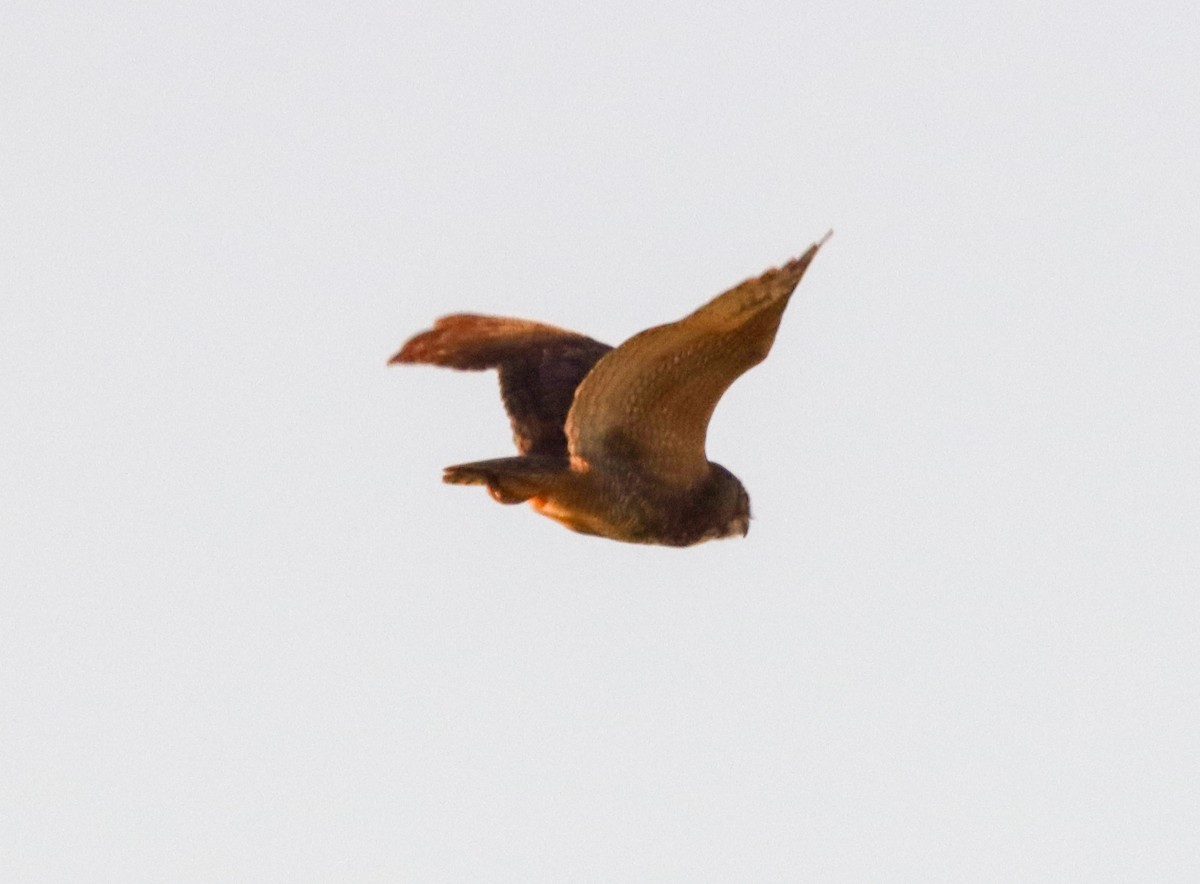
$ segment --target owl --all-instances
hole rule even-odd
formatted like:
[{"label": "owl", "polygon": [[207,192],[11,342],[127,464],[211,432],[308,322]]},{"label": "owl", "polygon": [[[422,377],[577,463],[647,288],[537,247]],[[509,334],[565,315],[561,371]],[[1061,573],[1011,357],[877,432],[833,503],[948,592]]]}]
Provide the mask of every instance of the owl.
[{"label": "owl", "polygon": [[747,535],[750,518],[749,493],[726,467],[706,459],[705,439],[710,418],[723,393],[736,379],[767,356],[792,293],[830,232],[797,258],[724,292],[681,320],[641,331],[615,348],[578,333],[533,321],[462,313],[447,316],[406,342],[388,364],[428,364],[464,370],[498,370],[502,400],[511,423],[518,455],[445,467],[443,479],[450,484],[483,485],[495,501],[506,504],[530,503],[533,509],[577,532],[632,543],[688,546],[712,539]]}]

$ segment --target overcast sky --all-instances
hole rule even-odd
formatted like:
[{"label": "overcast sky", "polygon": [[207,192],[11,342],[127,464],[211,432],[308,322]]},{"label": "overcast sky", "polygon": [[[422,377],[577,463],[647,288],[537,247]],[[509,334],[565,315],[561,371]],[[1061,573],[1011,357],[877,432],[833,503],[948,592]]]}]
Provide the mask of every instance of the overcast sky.
[{"label": "overcast sky", "polygon": [[[1200,474],[1197,378],[1200,373],[1200,11],[1186,3],[848,3],[299,3],[8,3],[0,17],[0,290],[0,582],[0,879],[13,882],[360,881],[1196,881],[1200,875]],[[612,342],[683,315],[728,286],[797,255],[829,228],[836,230],[793,298],[770,357],[724,397],[709,431],[709,453],[746,483],[756,516],[748,537],[683,550],[635,547],[576,535],[522,507],[499,507],[479,489],[441,485],[441,466],[513,452],[494,377],[384,363],[406,338],[449,311],[500,313],[552,322]]]}]

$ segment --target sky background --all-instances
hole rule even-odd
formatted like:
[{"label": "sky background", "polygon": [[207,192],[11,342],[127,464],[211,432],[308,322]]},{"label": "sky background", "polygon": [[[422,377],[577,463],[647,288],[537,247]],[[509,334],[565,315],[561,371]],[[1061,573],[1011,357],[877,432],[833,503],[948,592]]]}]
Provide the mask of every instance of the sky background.
[{"label": "sky background", "polygon": [[[559,3],[16,3],[0,12],[0,407],[0,879],[13,882],[362,881],[1195,881],[1200,875],[1200,413],[1195,389],[1200,368],[1200,11],[1185,3]],[[836,230],[794,297],[770,357],[726,394],[709,429],[709,454],[745,481],[756,515],[749,537],[682,550],[628,546],[575,535],[543,517],[440,482],[441,466],[512,452],[494,377],[384,364],[401,343],[440,315],[461,310],[539,318],[615,344],[801,252],[829,228]]]}]

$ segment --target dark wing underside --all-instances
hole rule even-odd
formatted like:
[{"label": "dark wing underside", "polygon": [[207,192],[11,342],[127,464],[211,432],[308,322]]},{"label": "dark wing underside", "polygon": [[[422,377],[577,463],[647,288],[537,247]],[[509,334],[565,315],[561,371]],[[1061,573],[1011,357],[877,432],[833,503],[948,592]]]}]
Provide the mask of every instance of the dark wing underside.
[{"label": "dark wing underside", "polygon": [[410,339],[389,362],[430,364],[465,370],[498,369],[503,402],[510,419],[519,454],[565,456],[568,449],[563,427],[577,387],[598,360],[612,348],[586,336],[544,324],[524,320],[469,314],[456,314],[438,319],[433,328]]}]

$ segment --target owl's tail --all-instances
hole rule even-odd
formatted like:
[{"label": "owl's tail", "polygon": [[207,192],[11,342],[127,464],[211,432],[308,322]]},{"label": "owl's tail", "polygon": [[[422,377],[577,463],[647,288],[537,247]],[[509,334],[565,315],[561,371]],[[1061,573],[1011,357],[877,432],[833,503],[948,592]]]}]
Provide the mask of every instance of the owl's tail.
[{"label": "owl's tail", "polygon": [[567,459],[549,456],[525,456],[487,460],[446,467],[442,480],[448,484],[485,485],[493,499],[504,504],[520,503],[543,494],[556,485],[569,470]]}]

